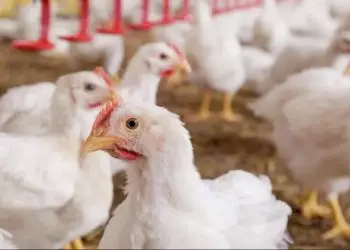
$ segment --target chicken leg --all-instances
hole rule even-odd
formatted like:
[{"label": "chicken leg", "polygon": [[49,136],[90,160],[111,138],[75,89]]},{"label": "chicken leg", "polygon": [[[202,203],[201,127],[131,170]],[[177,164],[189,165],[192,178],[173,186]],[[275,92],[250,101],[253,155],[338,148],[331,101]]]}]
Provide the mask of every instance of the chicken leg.
[{"label": "chicken leg", "polygon": [[210,112],[209,110],[212,94],[212,92],[208,89],[206,89],[203,94],[201,103],[199,111],[197,114],[191,115],[186,118],[186,121],[191,122],[195,122],[207,120],[210,116]]},{"label": "chicken leg", "polygon": [[308,219],[310,219],[315,216],[319,216],[323,218],[328,218],[331,216],[332,212],[332,211],[329,207],[321,205],[318,202],[318,192],[316,191],[312,191],[309,196],[306,202],[303,203],[301,208],[303,216]]},{"label": "chicken leg", "polygon": [[84,247],[83,243],[81,239],[77,239],[66,245],[65,245],[63,249],[66,250],[73,250],[75,249],[80,250],[84,249]]},{"label": "chicken leg", "polygon": [[224,94],[223,105],[223,109],[221,115],[222,119],[223,119],[228,122],[241,121],[242,119],[242,117],[240,115],[236,114],[233,113],[232,108],[231,106],[234,95],[233,93],[226,93]]},{"label": "chicken leg", "polygon": [[322,236],[324,240],[327,240],[332,239],[342,234],[347,237],[349,238],[350,236],[350,226],[346,220],[339,202],[338,196],[334,196],[329,199],[329,201],[333,210],[335,222],[335,226],[330,230],[324,234]]}]

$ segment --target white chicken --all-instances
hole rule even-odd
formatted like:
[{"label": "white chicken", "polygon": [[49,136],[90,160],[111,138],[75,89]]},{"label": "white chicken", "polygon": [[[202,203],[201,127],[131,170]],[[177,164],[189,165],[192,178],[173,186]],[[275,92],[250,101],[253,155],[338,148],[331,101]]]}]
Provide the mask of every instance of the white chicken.
[{"label": "white chicken", "polygon": [[[206,0],[197,0],[192,11],[193,18],[192,29],[187,40],[188,50],[195,60],[198,67],[194,69],[192,74],[190,74],[190,80],[194,82],[202,84],[204,89],[203,97],[199,112],[198,114],[189,116],[186,120],[190,122],[196,121],[200,121],[208,119],[210,115],[209,108],[213,90],[224,93],[223,108],[221,115],[224,120],[231,121],[239,120],[239,116],[234,114],[231,107],[231,103],[235,94],[245,82],[246,76],[241,56],[241,48],[238,40],[231,30],[226,32],[223,28],[218,29],[214,26],[212,18],[211,8]],[[231,32],[231,36],[227,36],[227,32]]]},{"label": "white chicken", "polygon": [[323,217],[329,217],[332,211],[327,207],[319,204],[317,200],[318,192],[325,192],[334,212],[335,224],[333,229],[322,236],[326,239],[330,239],[341,234],[350,237],[350,227],[345,219],[338,200],[338,195],[347,192],[350,188],[350,179],[349,158],[348,154],[350,143],[349,125],[348,121],[350,112],[348,100],[350,96],[350,76],[344,76],[341,72],[331,68],[309,69],[301,73],[289,77],[286,82],[272,90],[251,106],[257,115],[263,117],[272,123],[273,127],[272,139],[295,180],[299,182],[305,188],[312,191],[308,200],[303,204],[302,209],[303,214],[307,219],[315,215]]},{"label": "white chicken", "polygon": [[[10,88],[0,99],[0,131],[8,133],[25,134],[39,135],[47,132],[50,128],[52,108],[51,108],[53,95],[57,89],[56,83],[46,82],[33,84]],[[75,105],[84,113],[91,113],[92,120],[104,103],[106,98],[105,93],[111,88],[102,77],[95,73],[87,71],[82,71],[74,74],[77,82],[67,82],[70,86],[66,87],[72,90],[75,101]],[[63,92],[63,94],[69,94]],[[89,131],[86,134],[87,137]]]},{"label": "white chicken", "polygon": [[[57,82],[57,86],[48,102],[51,100],[50,110],[46,110],[46,115],[50,117],[49,122],[40,135],[0,134],[1,145],[4,145],[0,149],[3,165],[0,171],[1,182],[5,190],[0,197],[0,223],[2,227],[12,233],[15,241],[19,248],[57,249],[94,229],[107,221],[112,200],[112,183],[109,157],[105,154],[93,154],[81,159],[80,154],[81,141],[87,128],[91,125],[91,121],[84,109],[91,103],[101,103],[115,97],[109,86],[107,86],[103,79],[91,72],[80,72],[60,77]],[[22,151],[21,158],[15,155]],[[96,164],[101,164],[101,168],[96,168]],[[100,182],[98,186],[94,185],[96,181]]]},{"label": "white chicken", "polygon": [[331,17],[328,4],[328,0],[302,0],[296,7],[293,11],[290,16],[287,16],[287,21],[291,30],[298,35],[310,37],[321,38],[327,38],[332,37],[338,26],[338,22]]},{"label": "white chicken", "polygon": [[290,34],[289,28],[281,15],[279,10],[277,7],[276,0],[264,0],[264,4],[260,14],[254,22],[253,31],[252,45],[265,50],[275,55],[279,53],[283,47],[287,44]]},{"label": "white chicken", "polygon": [[155,104],[159,84],[162,77],[166,78],[171,76],[179,70],[184,70],[189,73],[191,68],[184,54],[180,51],[178,47],[172,44],[163,42],[154,42],[141,46],[130,61],[126,71],[121,80],[121,84],[117,90],[124,99],[129,100],[134,97],[136,102],[137,100]]},{"label": "white chicken", "polygon": [[288,27],[281,15],[275,0],[265,0],[262,9],[254,23],[251,45],[253,46],[242,46],[242,57],[247,77],[247,83],[245,86],[249,87],[260,94],[264,89],[264,82],[266,79],[277,55],[288,43],[291,35]]},{"label": "white chicken", "polygon": [[348,64],[350,47],[350,15],[342,24],[332,40],[324,40],[309,38],[292,38],[289,43],[281,52],[276,59],[270,71],[266,80],[265,80],[263,92],[266,92],[275,86],[285,81],[289,75],[301,72],[303,70],[310,68],[316,68],[330,66],[339,69],[342,73]]},{"label": "white chicken", "polygon": [[330,11],[331,15],[337,19],[341,20],[345,18],[349,15],[350,11],[350,2],[346,0],[328,0],[328,4]]},{"label": "white chicken", "polygon": [[287,204],[276,199],[271,192],[271,184],[266,176],[259,178],[245,171],[232,171],[214,180],[202,181],[194,163],[193,149],[188,131],[184,127],[178,116],[160,107],[140,102],[138,103],[125,103],[110,105],[101,111],[97,118],[90,135],[83,146],[82,152],[86,154],[98,150],[106,150],[111,156],[128,162],[127,173],[128,184],[126,188],[127,197],[120,206],[116,208],[99,245],[99,249],[254,249],[286,249],[287,245],[286,228],[291,209]]}]

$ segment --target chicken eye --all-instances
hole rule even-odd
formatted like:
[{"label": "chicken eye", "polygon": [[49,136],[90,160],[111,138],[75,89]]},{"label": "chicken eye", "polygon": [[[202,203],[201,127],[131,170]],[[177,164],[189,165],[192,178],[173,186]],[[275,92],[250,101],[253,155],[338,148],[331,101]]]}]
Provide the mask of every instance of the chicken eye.
[{"label": "chicken eye", "polygon": [[96,89],[96,85],[95,85],[91,83],[85,83],[84,86],[85,91],[92,91]]},{"label": "chicken eye", "polygon": [[139,125],[139,124],[136,118],[131,118],[127,120],[126,123],[126,127],[129,129],[137,129]]},{"label": "chicken eye", "polygon": [[168,55],[164,54],[166,53],[161,53],[159,56],[160,59],[163,60],[167,60],[168,59]]}]

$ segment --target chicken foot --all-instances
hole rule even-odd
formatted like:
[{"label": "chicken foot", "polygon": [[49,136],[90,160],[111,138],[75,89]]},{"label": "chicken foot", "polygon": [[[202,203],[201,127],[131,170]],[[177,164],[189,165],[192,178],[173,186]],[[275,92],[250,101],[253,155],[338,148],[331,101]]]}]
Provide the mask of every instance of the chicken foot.
[{"label": "chicken foot", "polygon": [[195,122],[207,120],[210,116],[210,112],[209,109],[211,101],[212,94],[210,90],[206,89],[203,94],[201,103],[199,111],[197,114],[191,115],[186,118],[186,121],[191,122]]},{"label": "chicken foot", "polygon": [[239,115],[234,113],[231,106],[234,95],[233,93],[226,93],[224,94],[223,105],[223,109],[221,113],[221,118],[226,121],[228,122],[241,121],[242,119],[243,118]]},{"label": "chicken foot", "polygon": [[303,203],[302,206],[301,210],[304,217],[308,219],[310,219],[316,216],[319,216],[323,218],[328,218],[331,216],[332,212],[332,211],[329,207],[319,204],[318,199],[318,192],[316,191],[312,191],[309,196],[306,202]]},{"label": "chicken foot", "polygon": [[346,220],[344,214],[340,205],[338,196],[334,196],[329,199],[329,201],[333,210],[335,222],[335,224],[333,228],[324,234],[322,236],[324,240],[329,240],[334,238],[342,234],[347,237],[349,238],[350,236],[350,226],[348,222]]},{"label": "chicken foot", "polygon": [[79,237],[79,239],[73,241],[66,245],[65,245],[63,249],[66,250],[72,250],[76,249],[80,250],[84,249],[84,246],[82,241]]}]

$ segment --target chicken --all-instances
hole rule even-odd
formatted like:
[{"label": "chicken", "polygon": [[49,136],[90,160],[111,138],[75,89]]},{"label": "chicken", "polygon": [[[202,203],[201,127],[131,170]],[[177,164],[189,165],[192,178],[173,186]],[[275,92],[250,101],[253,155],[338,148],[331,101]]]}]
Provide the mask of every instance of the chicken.
[{"label": "chicken", "polygon": [[232,31],[225,32],[224,28],[217,29],[213,24],[211,9],[206,0],[197,0],[193,10],[193,19],[192,28],[187,39],[188,50],[195,60],[197,67],[193,70],[192,77],[190,74],[190,79],[194,80],[198,83],[202,84],[204,91],[201,106],[198,114],[191,115],[185,119],[189,122],[201,121],[208,119],[210,115],[209,108],[213,89],[224,93],[223,108],[221,116],[224,120],[232,122],[241,118],[232,111],[231,105],[234,95],[245,82],[246,76],[241,56],[241,48],[239,43]]},{"label": "chicken", "polygon": [[[0,171],[1,183],[6,190],[0,197],[0,223],[4,229],[12,233],[15,241],[19,248],[58,249],[68,242],[85,234],[104,223],[108,217],[112,199],[112,183],[109,157],[105,154],[97,154],[86,157],[80,159],[80,146],[86,130],[91,124],[87,113],[83,110],[91,102],[95,103],[113,99],[114,95],[109,86],[99,86],[103,81],[95,73],[85,72],[80,72],[64,76],[58,79],[56,88],[51,98],[51,112],[47,111],[47,115],[51,117],[48,127],[39,135],[0,134],[1,145],[4,145],[0,149],[3,165]],[[17,152],[23,152],[20,158],[16,157]],[[100,169],[95,167],[97,163],[102,165]],[[96,180],[100,182],[98,186],[94,185]],[[86,90],[86,84],[91,85]]]},{"label": "chicken", "polygon": [[[309,198],[302,206],[302,213],[307,219],[314,216],[329,217],[333,211],[335,219],[335,227],[322,236],[326,239],[330,239],[341,234],[350,237],[350,226],[345,220],[338,199],[339,194],[344,193],[350,189],[350,168],[348,152],[349,148],[349,127],[348,120],[350,113],[348,101],[350,94],[350,77],[332,68],[321,68],[307,70],[301,73],[289,77],[286,82],[272,90],[251,106],[256,114],[271,122],[273,126],[272,140],[276,145],[279,153],[284,160],[293,177],[306,189],[311,191]],[[333,210],[318,203],[317,198],[319,192],[325,192]],[[349,74],[350,66],[345,73]]]},{"label": "chicken", "polygon": [[256,20],[255,20],[253,28],[253,36],[252,45],[265,50],[275,55],[279,53],[287,43],[289,38],[290,34],[289,28],[283,19],[276,4],[276,0],[264,0],[264,4],[261,12]]},{"label": "chicken", "polygon": [[[11,88],[0,99],[0,131],[8,133],[13,133],[39,135],[47,132],[50,128],[52,99],[57,88],[54,83],[46,82]],[[95,73],[86,71],[82,71],[74,74],[76,80],[65,83],[71,88],[76,101],[75,105],[79,108],[82,113],[92,113],[91,118],[98,114],[99,109],[106,99],[106,92],[110,93],[110,86],[106,84],[105,80]],[[71,94],[62,92],[62,95],[66,95]],[[86,137],[90,132],[86,131]],[[92,125],[93,120],[90,121]]]},{"label": "chicken", "polygon": [[302,0],[296,7],[293,11],[290,16],[287,16],[287,21],[291,30],[293,31],[293,33],[298,35],[317,38],[327,38],[332,37],[338,26],[337,21],[332,18],[330,14],[328,0]]},{"label": "chicken", "polygon": [[179,70],[183,70],[189,73],[191,68],[184,54],[180,51],[178,47],[172,44],[163,42],[154,42],[141,46],[131,60],[124,75],[121,80],[121,84],[118,88],[118,92],[123,98],[128,100],[135,97],[136,102],[139,100],[155,104],[156,102],[156,96],[161,78],[166,78],[170,77]]},{"label": "chicken", "polygon": [[268,76],[275,59],[273,55],[261,49],[255,47],[249,46],[242,46],[242,59],[245,70],[247,76],[246,83],[244,86],[258,93],[262,93],[265,89],[265,84],[264,86],[265,81]]},{"label": "chicken", "polygon": [[293,74],[298,73],[306,69],[313,68],[326,67],[330,66],[338,69],[342,72],[344,71],[349,61],[350,21],[350,15],[349,18],[343,22],[339,29],[332,40],[322,40],[311,38],[297,38],[291,39],[289,43],[281,52],[276,59],[265,81],[265,88],[263,92],[266,92],[275,86],[285,81],[287,77]]},{"label": "chicken", "polygon": [[194,164],[193,150],[188,131],[184,127],[178,116],[160,107],[140,102],[131,103],[119,101],[106,106],[97,117],[90,135],[83,145],[82,151],[83,155],[98,150],[104,150],[114,157],[128,162],[127,173],[128,184],[126,188],[127,197],[120,206],[116,208],[99,245],[99,249],[252,249],[283,249],[287,248],[286,226],[291,210],[287,204],[276,199],[271,192],[271,184],[266,176],[260,178],[243,171],[232,171],[214,180],[202,180]]},{"label": "chicken", "polygon": [[341,20],[345,18],[349,15],[350,11],[350,5],[349,1],[345,0],[328,0],[328,3],[331,15],[336,18]]}]

